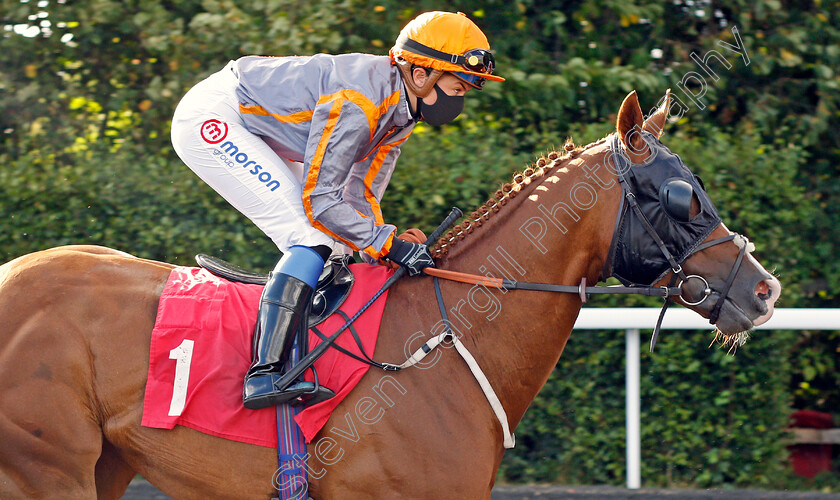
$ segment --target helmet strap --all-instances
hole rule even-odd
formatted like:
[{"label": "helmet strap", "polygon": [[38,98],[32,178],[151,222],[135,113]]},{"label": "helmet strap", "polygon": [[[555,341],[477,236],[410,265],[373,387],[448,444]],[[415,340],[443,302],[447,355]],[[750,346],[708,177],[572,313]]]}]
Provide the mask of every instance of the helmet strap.
[{"label": "helmet strap", "polygon": [[432,69],[427,78],[423,86],[418,86],[414,81],[412,73],[415,65],[403,59],[398,57],[395,62],[401,73],[405,84],[420,100],[429,95],[433,89],[435,84],[444,72],[436,69]]}]

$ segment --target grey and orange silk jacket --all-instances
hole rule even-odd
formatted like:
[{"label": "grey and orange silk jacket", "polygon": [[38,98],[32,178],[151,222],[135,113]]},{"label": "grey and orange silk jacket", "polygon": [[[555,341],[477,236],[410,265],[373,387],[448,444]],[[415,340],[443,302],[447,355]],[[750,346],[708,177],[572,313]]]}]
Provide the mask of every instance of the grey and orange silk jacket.
[{"label": "grey and orange silk jacket", "polygon": [[389,182],[400,152],[399,145],[408,138],[415,124],[410,112],[400,73],[389,57],[365,54],[319,55],[304,57],[274,57],[246,56],[235,61],[234,70],[239,82],[237,89],[240,113],[249,132],[269,138],[275,151],[288,160],[304,163],[304,171],[302,200],[305,211],[313,226],[354,249],[363,251],[375,259],[385,254],[390,248],[395,226],[384,223],[380,207],[381,198]]}]

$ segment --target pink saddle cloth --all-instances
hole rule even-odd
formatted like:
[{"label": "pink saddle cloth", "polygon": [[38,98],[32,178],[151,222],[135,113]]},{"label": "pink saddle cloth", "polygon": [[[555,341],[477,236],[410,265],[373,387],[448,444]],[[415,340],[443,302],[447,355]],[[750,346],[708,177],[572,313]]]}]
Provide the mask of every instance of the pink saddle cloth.
[{"label": "pink saddle cloth", "polygon": [[[176,425],[182,425],[204,433],[232,440],[269,447],[277,447],[276,409],[248,410],[242,405],[242,386],[245,374],[251,363],[252,338],[262,286],[230,282],[199,268],[176,267],[171,273],[161,296],[151,340],[148,378],[145,391],[142,426],[171,429]],[[352,390],[371,366],[329,348],[315,363],[320,383],[336,392],[336,397],[305,409],[295,417],[307,441],[311,442],[330,417],[331,412]],[[356,280],[347,299],[339,309],[351,317],[378,291],[393,271],[383,266],[351,264]],[[353,323],[367,353],[373,353],[386,300],[387,291]],[[327,338],[345,324],[345,319],[336,313],[316,327]],[[344,331],[336,343],[351,352],[361,354],[349,331]],[[311,349],[322,341],[310,330],[309,344]],[[313,381],[311,369],[305,377]]]}]

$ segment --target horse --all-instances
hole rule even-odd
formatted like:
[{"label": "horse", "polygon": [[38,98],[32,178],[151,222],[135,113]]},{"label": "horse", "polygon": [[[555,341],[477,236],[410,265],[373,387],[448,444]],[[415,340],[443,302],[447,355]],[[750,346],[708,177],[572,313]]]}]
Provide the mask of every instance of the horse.
[{"label": "horse", "polygon": [[[269,498],[276,494],[277,455],[273,449],[213,437],[182,426],[167,431],[140,426],[150,342],[159,297],[173,266],[97,246],[65,246],[25,255],[0,266],[0,498],[119,498],[137,473],[173,498]],[[505,432],[466,363],[451,349],[437,349],[421,365],[392,374],[370,369],[308,447],[309,494],[313,500],[345,498],[488,499],[504,452]],[[619,170],[611,157],[617,144],[634,169],[653,169],[659,161],[645,145],[661,135],[669,113],[670,93],[659,108],[645,121],[635,90],[620,104],[615,133],[584,147],[570,146],[539,159],[434,246],[438,268],[493,277],[507,276],[562,284],[595,283],[609,276],[621,211],[629,197],[618,184]],[[586,294],[512,290],[442,280],[438,283],[449,324],[483,370],[503,409],[508,427],[514,429],[554,368],[565,347]],[[725,339],[733,339],[771,316],[782,285],[750,254],[747,244],[716,221],[701,240],[721,242],[701,249],[656,279],[651,289],[673,288],[675,272],[688,273],[680,287],[685,305],[708,319],[717,305],[715,328]],[[374,358],[398,361],[415,349],[442,324],[432,276],[401,279],[390,289]],[[651,260],[631,253],[630,270],[645,270]],[[695,191],[689,199],[690,218],[705,210]]]}]

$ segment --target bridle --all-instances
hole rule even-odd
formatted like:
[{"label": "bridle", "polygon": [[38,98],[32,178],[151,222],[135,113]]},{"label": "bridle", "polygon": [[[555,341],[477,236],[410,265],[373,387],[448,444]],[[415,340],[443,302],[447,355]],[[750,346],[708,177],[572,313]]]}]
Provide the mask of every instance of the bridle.
[{"label": "bridle", "polygon": [[[696,274],[686,275],[681,265],[692,256],[702,251],[717,245],[738,239],[739,252],[716,302],[710,312],[709,319],[711,324],[715,324],[718,320],[723,306],[750,245],[746,237],[737,233],[697,244],[678,261],[669,250],[663,239],[640,207],[622,168],[618,168],[621,163],[621,144],[617,133],[612,138],[610,149],[617,177],[623,193],[623,199],[612,238],[610,254],[614,252],[618,229],[626,203],[634,213],[648,235],[652,238],[659,250],[668,262],[672,274],[667,289],[675,285],[678,292],[677,296],[686,306],[698,306],[708,299],[713,291],[705,277]],[[703,283],[703,296],[697,300],[690,301],[683,297],[682,288],[690,279],[700,279]],[[665,313],[671,302],[667,295],[651,338],[650,351],[653,352]],[[612,254],[605,265],[611,265]],[[720,223],[719,221],[709,232],[713,231]],[[699,178],[694,177],[699,182]]]},{"label": "bridle", "polygon": [[[750,252],[747,238],[737,233],[732,233],[727,236],[699,243],[678,260],[668,248],[664,240],[640,207],[636,197],[624,174],[620,168],[616,168],[617,177],[623,193],[623,199],[612,238],[610,254],[614,252],[619,223],[625,210],[631,209],[670,266],[671,278],[666,286],[638,285],[587,286],[586,278],[582,278],[579,285],[566,285],[518,281],[506,278],[497,278],[456,272],[435,268],[424,269],[425,273],[434,277],[509,290],[526,290],[578,294],[583,303],[587,302],[587,296],[591,294],[629,294],[662,297],[664,302],[651,338],[650,351],[653,352],[665,313],[673,298],[677,298],[686,306],[697,306],[708,300],[714,291],[709,284],[707,279],[697,274],[687,275],[681,265],[691,256],[714,246],[736,240],[739,252],[716,302],[711,309],[709,319],[712,324],[716,323],[745,256]],[[683,293],[683,288],[691,279],[702,280],[703,294],[698,300],[688,300]],[[620,143],[616,135],[610,148],[613,155],[614,165],[619,165]],[[610,276],[609,268],[611,264],[612,254],[606,261],[604,276]]]}]

